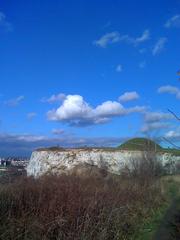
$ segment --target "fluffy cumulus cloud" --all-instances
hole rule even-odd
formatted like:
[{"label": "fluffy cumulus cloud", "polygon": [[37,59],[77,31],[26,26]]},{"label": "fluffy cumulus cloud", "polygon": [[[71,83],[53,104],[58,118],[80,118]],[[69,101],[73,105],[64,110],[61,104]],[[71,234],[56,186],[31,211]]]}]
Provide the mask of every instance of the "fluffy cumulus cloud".
[{"label": "fluffy cumulus cloud", "polygon": [[180,15],[174,15],[174,16],[167,20],[166,24],[165,22],[165,27],[168,28],[174,27],[179,28],[180,26]]},{"label": "fluffy cumulus cloud", "polygon": [[45,97],[41,99],[41,102],[45,103],[49,103],[52,104],[58,102],[60,102],[64,100],[66,96],[64,93],[60,93],[56,95],[55,94],[53,95],[48,98]]},{"label": "fluffy cumulus cloud", "polygon": [[11,23],[7,21],[6,15],[4,13],[0,11],[0,27],[3,28],[7,31],[11,31],[12,29],[12,24]]},{"label": "fluffy cumulus cloud", "polygon": [[24,99],[25,97],[21,95],[22,96],[19,96],[16,98],[5,101],[5,105],[9,106],[10,107],[15,107],[19,105]]},{"label": "fluffy cumulus cloud", "polygon": [[167,38],[163,37],[159,39],[154,46],[152,52],[153,56],[155,56],[159,54],[164,50],[165,46],[165,45],[167,42]]},{"label": "fluffy cumulus cloud", "polygon": [[145,107],[141,107],[137,106],[130,108],[127,109],[122,106],[122,104],[116,101],[106,101],[94,108],[87,103],[83,98],[82,96],[78,95],[68,95],[65,99],[62,104],[58,109],[54,109],[48,112],[47,115],[49,120],[54,121],[58,121],[68,123],[69,125],[76,126],[83,126],[99,124],[105,123],[110,121],[113,117],[124,116],[131,113],[136,112],[141,113],[145,111]]},{"label": "fluffy cumulus cloud", "polygon": [[108,33],[104,35],[99,39],[95,41],[94,42],[95,45],[100,47],[105,48],[109,45],[120,42],[122,42],[135,45],[135,46],[146,41],[150,39],[150,34],[149,30],[145,30],[142,34],[142,35],[136,38],[134,38],[128,35],[122,35],[117,31],[113,31],[115,32]]},{"label": "fluffy cumulus cloud", "polygon": [[126,102],[139,99],[140,98],[139,94],[135,91],[131,92],[126,92],[122,95],[120,96],[118,100],[121,102]]},{"label": "fluffy cumulus cloud", "polygon": [[176,87],[169,85],[164,85],[166,86],[162,86],[158,88],[158,93],[163,94],[161,93],[166,93],[175,95],[177,99],[180,99],[180,89]]}]

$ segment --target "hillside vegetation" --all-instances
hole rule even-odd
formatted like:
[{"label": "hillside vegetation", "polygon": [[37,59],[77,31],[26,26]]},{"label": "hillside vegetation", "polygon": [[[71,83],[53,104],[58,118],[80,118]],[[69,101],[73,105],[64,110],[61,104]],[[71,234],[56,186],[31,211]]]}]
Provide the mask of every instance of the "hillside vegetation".
[{"label": "hillside vegetation", "polygon": [[152,151],[161,151],[163,148],[158,144],[150,139],[144,138],[135,138],[131,139],[122,144],[123,145],[118,146],[118,149],[125,150],[136,150],[143,151],[147,150]]},{"label": "hillside vegetation", "polygon": [[180,156],[180,151],[179,149],[169,148],[164,148],[158,144],[154,141],[150,139],[146,138],[133,138],[118,146],[117,148],[121,150],[136,151],[153,151],[165,153],[169,153],[173,155]]},{"label": "hillside vegetation", "polygon": [[141,179],[121,178],[105,180],[104,178],[91,177],[81,178],[73,176],[46,176],[39,179],[25,178],[17,181],[11,184],[4,185],[0,185],[0,239],[7,240],[12,239],[23,240],[27,239],[46,240],[56,240],[60,239],[65,240],[108,240],[135,239],[135,235],[137,234],[144,224],[161,205],[163,200],[158,182],[151,179],[147,181],[142,181]]}]

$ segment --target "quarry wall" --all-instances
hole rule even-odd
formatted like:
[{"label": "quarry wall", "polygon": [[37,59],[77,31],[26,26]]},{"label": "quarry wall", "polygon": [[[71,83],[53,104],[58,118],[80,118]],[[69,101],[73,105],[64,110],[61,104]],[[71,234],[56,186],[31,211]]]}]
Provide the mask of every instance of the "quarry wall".
[{"label": "quarry wall", "polygon": [[[116,174],[121,174],[121,172],[126,166],[131,167],[133,160],[140,160],[144,157],[149,157],[146,155],[150,153],[145,153],[141,151],[114,150],[94,149],[66,149],[61,151],[52,151],[48,150],[38,151],[38,150],[33,152],[27,167],[27,172],[28,176],[38,177],[48,173],[55,174],[67,173],[73,170],[77,166],[86,164],[100,168],[106,168],[108,172]],[[161,163],[164,168],[168,168],[169,173],[173,173],[176,169],[178,164],[180,164],[180,156],[175,156],[169,153],[157,153],[156,156],[157,160]]]}]

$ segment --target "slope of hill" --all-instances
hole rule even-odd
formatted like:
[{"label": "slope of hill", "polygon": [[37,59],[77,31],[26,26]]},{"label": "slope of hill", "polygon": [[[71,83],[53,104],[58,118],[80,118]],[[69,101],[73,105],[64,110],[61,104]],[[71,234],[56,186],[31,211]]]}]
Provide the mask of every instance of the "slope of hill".
[{"label": "slope of hill", "polygon": [[118,146],[118,149],[125,150],[130,150],[128,151],[133,150],[145,151],[147,150],[152,151],[156,150],[154,151],[162,151],[163,149],[160,145],[150,139],[144,138],[135,138],[131,139],[122,144],[123,145]]},{"label": "slope of hill", "polygon": [[151,139],[143,138],[133,138],[118,146],[117,148],[121,150],[136,151],[156,151],[164,153],[168,153],[173,155],[176,156],[180,156],[180,149],[168,148],[164,148],[162,147],[158,144],[152,140]]}]

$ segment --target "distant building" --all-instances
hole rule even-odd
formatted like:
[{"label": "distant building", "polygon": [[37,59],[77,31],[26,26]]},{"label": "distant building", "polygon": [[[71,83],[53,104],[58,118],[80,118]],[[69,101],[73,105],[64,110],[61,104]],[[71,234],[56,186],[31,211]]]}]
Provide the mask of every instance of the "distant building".
[{"label": "distant building", "polygon": [[11,166],[22,167],[26,167],[29,161],[29,159],[28,158],[18,157],[8,157],[4,158],[0,157],[0,166]]}]

